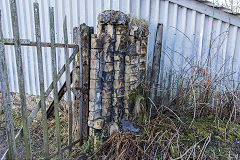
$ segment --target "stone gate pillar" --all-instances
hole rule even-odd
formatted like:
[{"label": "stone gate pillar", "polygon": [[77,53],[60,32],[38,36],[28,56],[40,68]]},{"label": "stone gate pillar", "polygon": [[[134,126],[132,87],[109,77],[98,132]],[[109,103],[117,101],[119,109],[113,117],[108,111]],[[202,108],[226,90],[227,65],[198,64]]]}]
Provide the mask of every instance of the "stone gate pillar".
[{"label": "stone gate pillar", "polygon": [[94,136],[111,122],[118,122],[119,119],[128,119],[129,115],[129,110],[128,101],[130,92],[140,86],[141,82],[143,82],[145,78],[146,60],[147,46],[148,26],[146,22],[129,16],[119,11],[105,11],[100,13],[98,17],[97,34],[92,34],[91,39],[90,75],[89,107],[89,113],[88,124],[90,128],[90,136]]}]

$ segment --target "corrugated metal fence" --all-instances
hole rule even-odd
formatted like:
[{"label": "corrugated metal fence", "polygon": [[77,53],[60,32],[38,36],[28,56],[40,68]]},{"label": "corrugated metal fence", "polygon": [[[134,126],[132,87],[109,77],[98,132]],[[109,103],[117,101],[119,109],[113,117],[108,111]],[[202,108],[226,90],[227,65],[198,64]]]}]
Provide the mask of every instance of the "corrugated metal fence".
[{"label": "corrugated metal fence", "polygon": [[[211,65],[213,70],[218,70],[224,63],[223,72],[236,72],[233,77],[237,82],[240,77],[240,44],[240,18],[203,4],[195,0],[71,0],[67,1],[63,0],[34,0],[40,3],[40,15],[42,40],[45,42],[50,42],[49,16],[47,10],[49,6],[55,7],[56,42],[63,43],[63,37],[62,24],[66,13],[68,21],[68,28],[72,28],[82,23],[86,23],[87,25],[96,27],[97,21],[97,14],[105,10],[119,10],[132,15],[138,18],[142,18],[149,22],[150,33],[149,38],[147,63],[150,67],[152,63],[152,53],[153,53],[157,23],[163,23],[164,27],[163,38],[163,44],[161,66],[160,81],[163,81],[173,70],[178,71],[184,67],[190,61],[198,61],[203,64],[210,53],[213,58]],[[36,49],[33,47],[22,47],[24,73],[26,88],[26,93],[39,95],[38,73]],[[20,38],[27,39],[34,41],[35,37],[34,29],[33,8],[33,0],[17,0],[20,29]],[[14,50],[13,46],[6,46],[6,57],[8,68],[9,84],[11,92],[18,92],[18,86]],[[3,17],[3,30],[5,38],[13,38],[11,26],[10,15],[9,0],[0,0],[0,7]],[[46,89],[52,81],[51,60],[50,49],[45,48],[43,51],[43,56],[45,84]],[[65,61],[64,49],[57,49],[58,70],[62,67]],[[72,32],[70,29],[69,39],[72,44]],[[64,77],[59,81],[63,84]]]}]

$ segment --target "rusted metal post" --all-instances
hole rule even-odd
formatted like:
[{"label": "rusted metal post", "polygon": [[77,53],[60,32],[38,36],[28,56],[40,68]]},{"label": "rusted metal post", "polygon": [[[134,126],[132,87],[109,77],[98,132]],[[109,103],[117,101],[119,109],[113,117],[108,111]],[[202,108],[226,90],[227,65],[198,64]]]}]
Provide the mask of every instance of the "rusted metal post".
[{"label": "rusted metal post", "polygon": [[[73,121],[72,116],[73,118],[72,112],[72,108],[71,91],[71,84],[70,75],[69,60],[68,43],[67,26],[67,20],[65,15],[65,17],[63,27],[64,36],[65,50],[65,56],[66,64],[65,62],[66,68],[66,83],[67,93],[68,109],[68,145],[71,145],[72,141],[72,126],[73,122],[71,121]],[[69,155],[71,152],[71,147],[69,150]]]},{"label": "rusted metal post", "polygon": [[42,55],[41,38],[40,22],[39,13],[39,5],[38,3],[34,3],[34,13],[35,25],[35,29],[37,48],[37,56],[38,60],[39,78],[40,90],[41,104],[41,110],[42,116],[43,122],[42,120],[43,128],[44,148],[45,152],[45,159],[49,159],[49,146],[48,133],[47,118],[46,109],[45,96],[44,81],[43,66]]},{"label": "rusted metal post", "polygon": [[53,84],[54,102],[54,112],[56,124],[56,133],[57,141],[58,155],[58,159],[62,159],[61,150],[61,146],[60,129],[59,111],[59,102],[58,91],[58,87],[57,82],[58,82],[57,78],[57,74],[56,57],[55,39],[54,18],[54,9],[53,7],[49,7],[50,26],[50,30],[51,44],[51,49],[52,67]]},{"label": "rusted metal post", "polygon": [[8,141],[8,146],[9,150],[8,155],[8,159],[17,159],[16,145],[15,138],[13,121],[12,108],[10,97],[8,81],[7,70],[5,56],[5,52],[3,38],[2,28],[1,15],[1,10],[0,13],[0,74],[1,86],[3,101],[3,105],[5,118],[6,124],[6,129]]},{"label": "rusted metal post", "polygon": [[17,13],[17,9],[15,0],[10,0],[10,7],[11,13],[12,25],[14,40],[15,51],[17,70],[18,77],[19,91],[21,100],[22,112],[22,116],[23,132],[25,145],[26,155],[26,159],[32,159],[31,147],[30,140],[30,135],[28,125],[27,113],[26,100],[25,90],[24,79],[22,63],[22,58],[20,41],[20,37],[19,30]]}]

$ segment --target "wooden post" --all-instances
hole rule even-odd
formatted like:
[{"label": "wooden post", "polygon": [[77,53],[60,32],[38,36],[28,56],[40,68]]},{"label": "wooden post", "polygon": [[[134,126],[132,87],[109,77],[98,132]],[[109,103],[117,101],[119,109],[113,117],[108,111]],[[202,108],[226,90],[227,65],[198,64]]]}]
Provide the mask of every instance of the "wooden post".
[{"label": "wooden post", "polygon": [[73,38],[74,43],[79,45],[79,50],[82,50],[81,51],[75,58],[73,70],[73,87],[79,91],[80,88],[80,98],[78,98],[74,94],[73,109],[73,128],[74,138],[75,140],[80,139],[87,140],[88,136],[88,103],[89,99],[88,94],[84,94],[81,92],[86,91],[88,91],[89,87],[89,64],[90,58],[89,60],[90,54],[90,40],[91,32],[94,32],[91,28],[84,24],[83,24],[78,28],[74,28],[73,34],[74,40]]},{"label": "wooden post", "polygon": [[25,90],[24,79],[22,63],[22,58],[20,41],[20,37],[19,30],[17,13],[17,9],[15,0],[10,0],[10,7],[11,13],[12,25],[14,40],[15,51],[17,70],[18,77],[19,91],[21,100],[22,112],[22,117],[23,131],[24,139],[26,154],[26,159],[32,159],[31,147],[30,140],[30,135],[28,125],[27,113],[26,100]]},{"label": "wooden post", "polygon": [[[90,82],[89,81],[89,71],[90,59],[91,35],[93,32],[93,28],[91,28],[84,24],[80,25],[81,38],[82,62],[82,75],[83,73],[82,80],[82,90],[84,91],[88,91],[89,89]],[[84,94],[83,92],[82,97],[82,107],[83,105],[82,112],[82,137],[85,142],[88,138],[88,117],[89,103],[89,99],[88,94]]]},{"label": "wooden post", "polygon": [[[151,84],[150,82],[151,88],[150,97],[153,102],[156,103],[156,96],[157,92],[158,84],[160,69],[161,52],[162,46],[162,42],[163,28],[163,24],[158,24],[157,28],[155,44],[154,49],[153,56],[153,60],[151,76]],[[153,106],[151,108],[151,113],[155,114],[154,112],[155,110]]]},{"label": "wooden post", "polygon": [[[78,30],[77,34],[78,38],[79,52],[79,57],[78,55],[79,63],[79,86],[80,90],[82,89],[83,83],[83,71],[82,67],[83,69],[82,62],[82,52],[81,47],[82,49],[81,44],[81,27],[79,27]],[[81,145],[82,141],[82,128],[83,130],[82,123],[83,125],[82,119],[83,121],[82,112],[83,112],[82,109],[83,106],[82,105],[83,96],[82,91],[80,91],[79,107],[79,115],[80,119],[79,124],[79,137],[80,135],[79,139],[81,140],[80,143]]]},{"label": "wooden post", "polygon": [[58,155],[58,159],[62,159],[61,150],[61,146],[60,129],[59,110],[59,102],[58,91],[58,87],[57,82],[58,82],[57,78],[57,74],[56,57],[55,39],[54,18],[54,9],[53,7],[49,7],[50,26],[51,46],[51,50],[52,66],[52,68],[53,84],[54,102],[54,112],[56,124],[56,133],[57,141]]},{"label": "wooden post", "polygon": [[[79,101],[75,95],[73,97],[73,139],[75,140],[80,139],[79,130],[80,130],[79,126],[80,127],[79,123],[80,119],[79,114],[80,116],[79,109],[79,105],[80,107]],[[73,78],[72,76],[73,82],[73,87],[75,88],[79,88],[79,68],[77,68],[78,64],[77,65],[78,60],[78,56],[80,55],[76,54],[75,58],[74,56],[73,65]],[[77,27],[73,29],[73,41],[76,45],[77,43],[77,34],[78,30]]]},{"label": "wooden post", "polygon": [[36,37],[37,49],[38,62],[39,76],[40,91],[41,103],[41,108],[42,116],[43,122],[42,120],[43,128],[44,148],[45,150],[45,159],[49,159],[49,146],[48,133],[47,118],[46,109],[45,96],[44,91],[45,93],[44,85],[44,81],[43,66],[42,55],[41,38],[40,22],[39,13],[39,5],[38,3],[34,3],[34,10],[35,28]]},{"label": "wooden post", "polygon": [[3,101],[4,112],[6,124],[6,128],[8,141],[8,146],[9,150],[8,155],[8,159],[17,159],[16,145],[15,138],[13,120],[12,109],[12,105],[11,105],[9,89],[8,80],[6,63],[5,58],[5,52],[3,38],[2,28],[1,15],[1,10],[0,12],[0,74],[1,86]]}]

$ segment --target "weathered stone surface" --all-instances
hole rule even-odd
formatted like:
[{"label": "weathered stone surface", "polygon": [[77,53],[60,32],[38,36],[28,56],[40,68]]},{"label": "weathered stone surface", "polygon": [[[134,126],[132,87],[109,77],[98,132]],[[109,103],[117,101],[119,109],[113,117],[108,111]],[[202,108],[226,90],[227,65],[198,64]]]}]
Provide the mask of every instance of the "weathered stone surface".
[{"label": "weathered stone surface", "polygon": [[104,99],[113,97],[112,96],[112,90],[103,90],[102,93],[102,98]]},{"label": "weathered stone surface", "polygon": [[[119,51],[116,51],[114,52],[114,56],[115,58],[114,58],[114,61],[121,61],[124,62],[125,56],[126,55],[125,52],[119,52]],[[116,57],[119,57],[116,59]],[[120,59],[119,59],[120,58]],[[117,60],[118,59],[118,60]]]},{"label": "weathered stone surface", "polygon": [[89,136],[94,136],[94,129],[92,128],[93,126],[93,120],[88,120],[88,126],[90,127],[89,130]]},{"label": "weathered stone surface", "polygon": [[104,25],[100,24],[97,24],[96,31],[97,35],[96,33],[97,37],[100,37],[103,32],[104,34]]},{"label": "weathered stone surface", "polygon": [[89,100],[95,102],[93,101],[97,102],[101,102],[102,97],[101,94],[101,89],[90,89],[89,92]]},{"label": "weathered stone surface", "polygon": [[136,37],[129,35],[129,37],[128,37],[130,42],[133,43],[134,43],[138,40],[134,38]]},{"label": "weathered stone surface", "polygon": [[114,79],[114,71],[108,72],[103,71],[102,74],[102,81],[105,82],[112,82]]},{"label": "weathered stone surface", "polygon": [[114,56],[114,61],[120,61],[120,57],[118,56]]},{"label": "weathered stone surface", "polygon": [[131,56],[137,56],[138,54],[136,51],[136,44],[134,43],[130,43],[132,44],[129,44],[126,50],[126,55]]},{"label": "weathered stone surface", "polygon": [[90,79],[94,80],[99,79],[100,79],[99,76],[99,70],[97,70],[91,69],[90,72]]},{"label": "weathered stone surface", "polygon": [[118,124],[114,122],[111,124],[110,125],[109,130],[109,134],[110,136],[114,134],[115,133],[116,133],[120,131],[119,128]]},{"label": "weathered stone surface", "polygon": [[94,111],[103,109],[102,108],[102,104],[99,102],[91,102],[90,100],[89,105],[89,111],[93,112]]},{"label": "weathered stone surface", "polygon": [[120,71],[124,72],[125,65],[123,61],[114,61],[114,70],[116,71]]},{"label": "weathered stone surface", "polygon": [[149,32],[148,27],[148,25],[145,20],[141,19],[137,19],[133,17],[130,17],[129,27],[130,33],[128,33],[138,39],[141,39],[141,37],[145,37],[148,36]]},{"label": "weathered stone surface", "polygon": [[91,69],[90,74],[89,107],[90,114],[89,117],[89,126],[94,133],[94,137],[96,137],[97,130],[102,129],[105,120],[107,122],[115,120],[118,121],[118,119],[123,117],[127,119],[129,115],[128,104],[129,96],[130,92],[138,87],[144,78],[146,59],[148,27],[147,23],[143,20],[138,20],[118,11],[106,11],[98,15],[99,24],[97,26],[97,35],[92,35],[91,42],[92,40],[92,48],[90,66]]},{"label": "weathered stone surface", "polygon": [[91,37],[91,48],[96,49],[102,49],[103,48],[103,44],[101,39],[97,38],[97,35],[96,34],[92,34]]},{"label": "weathered stone surface", "polygon": [[145,68],[146,65],[145,62],[140,63],[138,64],[139,66],[140,71],[141,70],[145,70],[146,66]]},{"label": "weathered stone surface", "polygon": [[108,72],[112,72],[113,70],[113,63],[105,63],[104,66],[104,70],[102,71]]},{"label": "weathered stone surface", "polygon": [[104,82],[103,85],[103,90],[112,90],[113,88],[113,82]]},{"label": "weathered stone surface", "polygon": [[139,82],[130,82],[130,90],[134,90],[135,89],[139,86]]},{"label": "weathered stone surface", "polygon": [[112,107],[111,102],[113,101],[110,99],[102,99],[106,101],[104,103],[106,104],[102,106],[102,115],[103,117],[110,116]]},{"label": "weathered stone surface", "polygon": [[124,24],[122,25],[128,24],[129,20],[128,16],[122,12],[118,11],[117,11],[107,10],[109,11],[105,11],[99,14],[98,16],[98,20],[99,24]]},{"label": "weathered stone surface", "polygon": [[115,106],[123,106],[124,105],[123,100],[124,102],[124,96],[122,97],[114,97],[113,100],[112,105]]},{"label": "weathered stone surface", "polygon": [[127,91],[125,88],[124,100],[128,100],[130,98],[129,95],[131,93],[129,87]]},{"label": "weathered stone surface", "polygon": [[124,87],[124,81],[116,80],[115,79],[113,83],[114,89],[119,89]]},{"label": "weathered stone surface", "polygon": [[118,118],[119,111],[119,107],[118,106],[114,106],[113,109],[115,116],[115,118]]},{"label": "weathered stone surface", "polygon": [[124,80],[124,75],[125,73],[121,71],[115,71],[114,74],[114,79],[117,80]]},{"label": "weathered stone surface", "polygon": [[104,62],[108,63],[112,63],[114,59],[113,56],[113,52],[104,52],[103,54],[103,58]]},{"label": "weathered stone surface", "polygon": [[116,51],[125,52],[126,52],[128,46],[129,40],[127,37],[128,36],[122,35],[116,35],[116,39],[115,48]]},{"label": "weathered stone surface", "polygon": [[147,47],[143,46],[141,46],[141,54],[146,54],[147,52]]},{"label": "weathered stone surface", "polygon": [[129,114],[129,109],[125,108],[125,111],[124,109],[125,114]]},{"label": "weathered stone surface", "polygon": [[126,74],[125,77],[125,83],[132,82],[136,82],[139,78],[139,74],[137,73],[133,73],[131,74]]},{"label": "weathered stone surface", "polygon": [[112,101],[112,98],[107,98],[109,99],[102,99],[102,107],[108,108],[111,107],[112,103],[111,105]]},{"label": "weathered stone surface", "polygon": [[119,88],[121,89],[115,89],[113,93],[113,97],[123,97],[124,95],[124,88]]},{"label": "weathered stone surface", "polygon": [[127,65],[132,64],[138,64],[139,60],[139,55],[135,56],[126,56],[125,58],[125,62]]},{"label": "weathered stone surface", "polygon": [[[111,39],[107,41],[106,40],[103,46],[103,49],[104,53],[113,52],[115,51],[115,44],[111,42]],[[108,41],[109,41],[109,42],[108,43]]]},{"label": "weathered stone surface", "polygon": [[130,82],[126,82],[125,85],[125,89],[128,88],[129,90],[130,91],[136,89],[139,85],[139,81],[134,81]]},{"label": "weathered stone surface", "polygon": [[127,25],[117,25],[116,28],[116,35],[128,35],[128,29]]},{"label": "weathered stone surface", "polygon": [[124,99],[124,108],[128,108],[128,99]]},{"label": "weathered stone surface", "polygon": [[91,121],[93,121],[97,119],[101,118],[101,109],[100,110],[96,110],[91,112],[89,112],[89,116],[88,119]]},{"label": "weathered stone surface", "polygon": [[99,61],[100,57],[100,52],[103,50],[99,49],[91,49],[91,60],[97,60],[98,59]]},{"label": "weathered stone surface", "polygon": [[147,62],[146,61],[146,54],[143,54],[139,55],[139,63]]},{"label": "weathered stone surface", "polygon": [[100,62],[97,58],[96,60],[91,60],[90,63],[90,69],[92,69],[99,70],[100,68]]},{"label": "weathered stone surface", "polygon": [[102,81],[99,79],[95,80],[90,80],[90,89],[97,89],[95,88],[100,89],[102,88]]},{"label": "weathered stone surface", "polygon": [[104,32],[109,35],[110,35],[111,38],[113,38],[114,34],[114,29],[115,31],[114,26],[115,25],[107,24],[105,25],[104,26]]},{"label": "weathered stone surface", "polygon": [[141,54],[141,51],[140,40],[137,40],[136,43],[136,50],[137,54]]},{"label": "weathered stone surface", "polygon": [[148,43],[148,37],[142,37],[141,44],[141,46],[143,46],[147,47]]},{"label": "weathered stone surface", "polygon": [[94,131],[96,130],[90,127],[93,127],[93,122],[92,121],[88,121],[89,131],[89,135],[90,137],[94,137],[95,133]]},{"label": "weathered stone surface", "polygon": [[110,113],[110,108],[103,107],[102,110],[102,116],[105,117],[110,116],[111,112]]},{"label": "weathered stone surface", "polygon": [[98,129],[102,129],[102,128],[104,124],[104,119],[98,119],[94,121],[93,124],[93,128]]},{"label": "weathered stone surface", "polygon": [[125,73],[128,74],[135,74],[139,72],[139,70],[138,65],[129,65],[125,66]]}]

